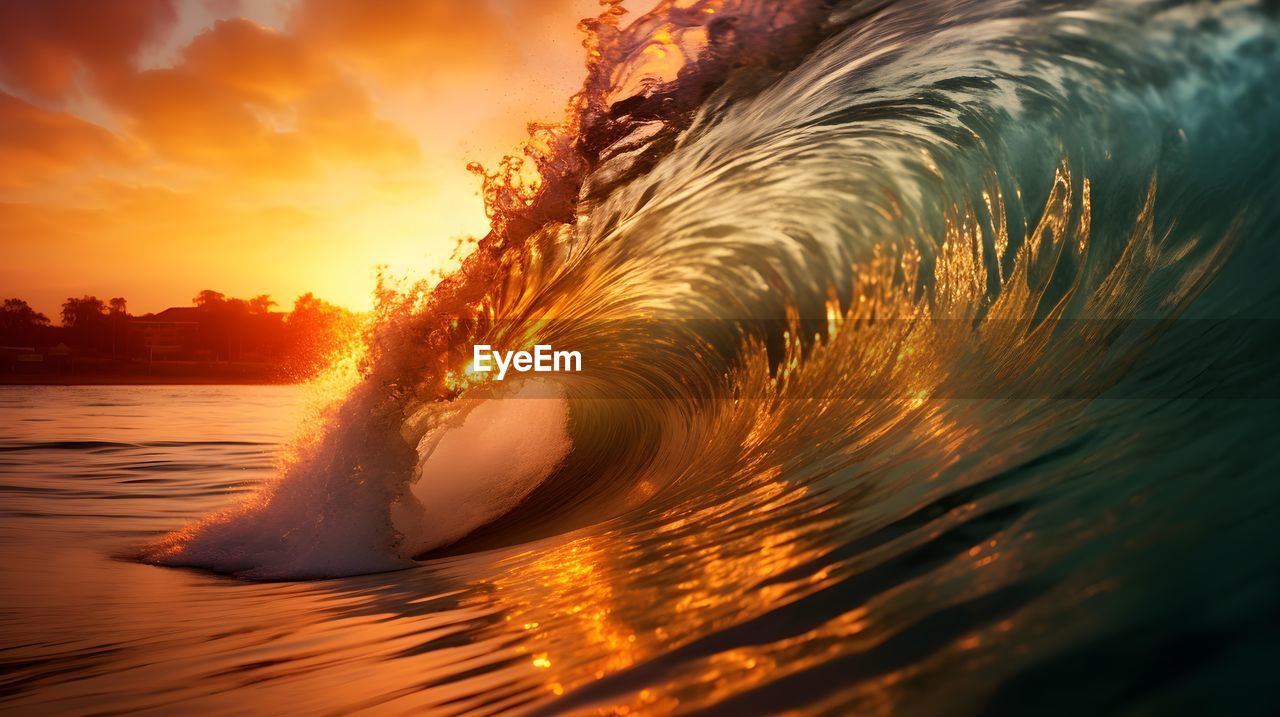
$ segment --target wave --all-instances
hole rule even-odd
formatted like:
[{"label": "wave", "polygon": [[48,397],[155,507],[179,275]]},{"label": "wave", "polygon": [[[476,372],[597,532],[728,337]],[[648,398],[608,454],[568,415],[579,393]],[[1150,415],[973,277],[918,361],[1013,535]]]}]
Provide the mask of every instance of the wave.
[{"label": "wave", "polygon": [[[249,501],[193,524],[144,548],[143,559],[264,579],[327,577],[408,567],[437,555],[512,545],[692,500],[712,509],[765,471],[827,462],[865,450],[936,451],[939,437],[928,437],[946,402],[976,398],[1011,403],[1120,395],[1138,384],[1151,395],[1185,395],[1204,387],[1181,371],[1198,350],[1251,337],[1186,329],[1184,321],[1275,316],[1275,252],[1266,239],[1280,229],[1277,152],[1266,129],[1280,126],[1274,3],[956,2],[767,2],[668,1],[624,27],[618,2],[587,23],[588,77],[561,124],[536,126],[522,153],[481,174],[492,227],[455,272],[431,288],[381,289],[377,322],[365,337],[354,382],[297,442],[273,483]],[[512,350],[540,343],[581,351],[586,370],[523,383],[494,384],[466,371],[473,342]],[[1077,402],[1042,408],[1045,432],[1070,423]],[[913,441],[887,447],[881,439],[905,426]],[[1029,409],[1011,406],[997,421],[1028,421]]]}]

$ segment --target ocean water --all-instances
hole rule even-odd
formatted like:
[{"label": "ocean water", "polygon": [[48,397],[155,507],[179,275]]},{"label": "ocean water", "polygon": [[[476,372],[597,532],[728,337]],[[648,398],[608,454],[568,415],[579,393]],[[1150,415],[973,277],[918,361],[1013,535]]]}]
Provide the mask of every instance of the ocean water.
[{"label": "ocean water", "polygon": [[[138,544],[243,495],[267,479],[302,409],[302,388],[238,387],[11,387],[0,389],[3,597],[0,602],[0,709],[13,714],[423,714],[596,711],[767,713],[790,710],[911,714],[1268,714],[1278,704],[1268,688],[1276,643],[1277,543],[1273,535],[1280,504],[1274,443],[1275,400],[969,401],[927,428],[933,451],[892,451],[840,469],[824,464],[821,446],[778,467],[764,467],[715,497],[690,494],[586,528],[505,548],[430,559],[404,571],[313,581],[257,582],[139,563],[128,557]],[[857,477],[885,473],[904,487],[884,502]],[[1231,440],[1203,435],[1217,420],[1231,423]],[[1007,425],[1013,411],[1020,427],[983,435],[993,421]],[[913,440],[902,432],[883,437],[886,446]],[[1123,428],[1136,415],[1143,428]]]},{"label": "ocean water", "polygon": [[[492,230],[438,285],[386,288],[369,331],[324,380],[310,388],[16,388],[3,390],[4,705],[35,712],[504,713],[1060,715],[1274,714],[1280,595],[1280,458],[1275,438],[1280,419],[1280,144],[1280,29],[1275,2],[787,1],[670,1],[625,25],[611,6],[589,23],[587,78],[562,125],[537,128],[522,154],[485,175]],[[467,370],[474,343],[511,351],[542,343],[583,354],[583,371],[501,381]]]}]

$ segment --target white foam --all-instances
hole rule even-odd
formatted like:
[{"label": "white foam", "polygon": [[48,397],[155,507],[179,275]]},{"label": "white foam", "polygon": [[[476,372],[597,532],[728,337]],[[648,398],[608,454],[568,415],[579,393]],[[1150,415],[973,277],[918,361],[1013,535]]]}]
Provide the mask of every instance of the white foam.
[{"label": "white foam", "polygon": [[[389,419],[370,412],[377,396],[370,387],[358,392],[326,417],[328,428],[317,440],[303,447],[277,480],[238,505],[206,517],[143,548],[140,558],[159,564],[200,567],[255,579],[293,579],[334,577],[412,567],[412,556],[450,543],[512,509],[552,472],[569,452],[568,408],[561,388],[542,379],[509,384],[502,396],[461,398],[456,404],[439,405],[417,420]],[[418,435],[417,453],[403,442]],[[453,417],[435,424],[430,415]]]}]

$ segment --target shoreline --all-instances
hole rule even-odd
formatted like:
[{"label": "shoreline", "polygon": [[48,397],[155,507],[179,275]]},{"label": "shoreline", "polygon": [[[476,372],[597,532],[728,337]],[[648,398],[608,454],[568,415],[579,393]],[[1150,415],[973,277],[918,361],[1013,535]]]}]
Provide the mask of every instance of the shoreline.
[{"label": "shoreline", "polygon": [[35,365],[0,367],[0,386],[93,386],[162,385],[286,385],[304,383],[307,379],[279,364],[252,362],[171,361],[149,363],[130,360],[78,359],[66,364],[54,366]]},{"label": "shoreline", "polygon": [[306,382],[301,380],[221,376],[208,377],[158,376],[137,377],[127,376],[77,376],[55,377],[44,376],[18,377],[5,376],[0,378],[0,387],[15,386],[123,386],[226,385],[298,385]]}]

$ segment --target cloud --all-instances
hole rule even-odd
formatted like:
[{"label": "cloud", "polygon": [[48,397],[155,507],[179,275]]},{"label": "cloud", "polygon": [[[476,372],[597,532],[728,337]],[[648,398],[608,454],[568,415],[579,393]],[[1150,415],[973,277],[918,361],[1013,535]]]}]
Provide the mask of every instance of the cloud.
[{"label": "cloud", "polygon": [[412,165],[421,157],[416,140],[394,124],[380,118],[367,91],[335,65],[290,35],[240,19],[219,21],[190,42],[175,65],[118,77],[103,90],[107,103],[125,117],[134,133],[170,159],[196,164],[205,169],[221,168],[264,180],[304,178],[332,168],[377,171]]},{"label": "cloud", "polygon": [[42,0],[38,2],[0,2],[0,80],[13,89],[43,100],[58,100],[73,89],[81,75],[113,75],[127,72],[138,52],[150,43],[159,40],[176,22],[176,14],[172,0],[129,0],[125,2],[86,2],[74,0]]},{"label": "cloud", "polygon": [[280,106],[298,100],[330,70],[295,36],[275,31],[243,18],[218,20],[212,28],[193,39],[183,52],[183,67],[192,74],[213,79],[228,89],[259,102]]},{"label": "cloud", "polygon": [[0,282],[17,294],[42,301],[84,291],[128,295],[141,308],[165,308],[207,285],[229,291],[291,295],[312,290],[352,306],[367,302],[375,263],[423,273],[445,261],[457,236],[484,232],[485,219],[475,180],[463,167],[471,158],[491,162],[518,145],[528,119],[556,118],[581,79],[583,56],[575,20],[597,11],[596,0],[381,0],[277,0],[273,3],[205,0],[176,7],[172,0],[34,0],[27,2],[0,0],[0,246],[8,261],[0,263]]},{"label": "cloud", "polygon": [[117,163],[125,161],[132,153],[126,142],[105,129],[69,113],[45,110],[10,94],[0,92],[0,158],[0,190],[20,190],[44,184],[59,176],[90,164]]},{"label": "cloud", "polygon": [[[317,180],[323,172],[383,172],[408,168],[422,161],[422,139],[448,149],[502,132],[503,151],[517,144],[526,118],[556,116],[567,95],[544,91],[548,78],[582,66],[570,18],[593,6],[591,0],[537,0],[512,6],[492,0],[454,0],[296,0],[280,29],[239,17],[206,18],[207,24],[164,66],[139,71],[132,63],[140,51],[164,38],[176,21],[173,0],[90,1],[46,0],[0,4],[0,80],[35,107],[76,106],[152,156],[148,161],[185,165],[192,172],[236,172],[252,183]],[[3,171],[6,186],[67,169],[76,156],[64,149],[72,141],[112,146],[112,133],[82,124],[46,148],[27,149],[48,138],[23,129],[17,136],[30,138],[5,153],[22,154],[29,166]],[[530,66],[527,45],[546,47],[542,33],[551,19],[570,40],[568,55],[559,50],[554,62]],[[205,1],[202,12],[226,13],[244,9],[238,2]],[[14,134],[7,124],[31,120],[7,116],[0,128]],[[428,101],[449,108],[446,112],[420,106]],[[82,156],[92,159],[104,151],[99,147]],[[35,166],[42,156],[50,162],[46,169]]]},{"label": "cloud", "polygon": [[292,30],[316,49],[388,82],[447,81],[501,65],[514,57],[512,29],[492,3],[483,1],[463,2],[456,0],[387,0],[375,3],[358,0],[301,0],[292,17]]}]

